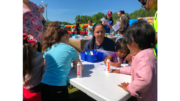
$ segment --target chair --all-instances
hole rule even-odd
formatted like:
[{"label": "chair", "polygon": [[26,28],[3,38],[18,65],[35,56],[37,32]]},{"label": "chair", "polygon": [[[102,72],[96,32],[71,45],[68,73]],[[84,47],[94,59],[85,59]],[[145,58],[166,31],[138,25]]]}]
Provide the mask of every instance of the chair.
[{"label": "chair", "polygon": [[33,93],[29,92],[28,90],[23,87],[23,101],[42,101],[41,98],[41,92]]}]

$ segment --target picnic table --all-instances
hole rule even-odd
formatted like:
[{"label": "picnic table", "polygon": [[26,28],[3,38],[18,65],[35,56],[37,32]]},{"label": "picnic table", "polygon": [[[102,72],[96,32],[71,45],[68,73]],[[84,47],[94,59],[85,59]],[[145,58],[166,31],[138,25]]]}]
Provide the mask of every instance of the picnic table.
[{"label": "picnic table", "polygon": [[129,75],[120,74],[112,73],[108,73],[105,71],[104,71],[106,67],[103,62],[90,63],[85,61],[82,61],[82,63],[84,67],[84,69],[82,73],[82,78],[77,78],[77,73],[76,69],[71,70],[69,74],[69,83],[85,93],[91,97],[98,101],[125,101],[129,98],[132,96],[117,85],[123,82],[131,82],[131,76]]}]

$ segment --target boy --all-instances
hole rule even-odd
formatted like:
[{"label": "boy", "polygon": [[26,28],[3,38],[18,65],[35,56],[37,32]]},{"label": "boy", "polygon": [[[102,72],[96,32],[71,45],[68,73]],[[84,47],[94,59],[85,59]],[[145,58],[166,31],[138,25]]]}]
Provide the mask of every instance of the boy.
[{"label": "boy", "polygon": [[88,20],[88,25],[89,23],[88,28],[88,36],[93,36],[93,29],[92,20],[90,20],[92,19]]},{"label": "boy", "polygon": [[80,26],[79,28],[80,19],[78,19],[76,25],[76,31],[77,33],[75,34],[80,34]]}]

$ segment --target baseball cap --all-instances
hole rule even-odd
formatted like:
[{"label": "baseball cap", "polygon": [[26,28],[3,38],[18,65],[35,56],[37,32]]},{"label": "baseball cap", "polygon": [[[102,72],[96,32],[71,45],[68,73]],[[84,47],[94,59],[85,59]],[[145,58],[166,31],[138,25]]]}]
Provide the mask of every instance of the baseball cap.
[{"label": "baseball cap", "polygon": [[107,15],[112,15],[112,11],[108,11]]}]

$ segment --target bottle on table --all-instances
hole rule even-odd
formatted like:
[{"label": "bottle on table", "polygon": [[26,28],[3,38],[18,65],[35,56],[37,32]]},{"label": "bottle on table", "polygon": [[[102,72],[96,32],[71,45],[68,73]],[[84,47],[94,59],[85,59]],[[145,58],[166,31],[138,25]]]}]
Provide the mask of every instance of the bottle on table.
[{"label": "bottle on table", "polygon": [[110,72],[110,59],[107,59],[106,65],[107,63],[107,67],[106,71],[109,72]]},{"label": "bottle on table", "polygon": [[81,64],[82,63],[78,62],[77,67],[77,77],[80,78],[82,77],[82,70],[81,72],[82,68]]}]

